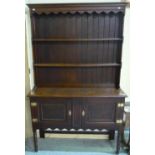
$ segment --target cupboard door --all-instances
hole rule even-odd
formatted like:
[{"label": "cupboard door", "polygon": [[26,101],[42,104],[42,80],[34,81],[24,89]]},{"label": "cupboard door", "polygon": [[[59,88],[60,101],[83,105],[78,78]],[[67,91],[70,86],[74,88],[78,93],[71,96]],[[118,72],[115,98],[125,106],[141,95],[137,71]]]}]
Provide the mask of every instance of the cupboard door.
[{"label": "cupboard door", "polygon": [[71,103],[66,99],[44,99],[39,101],[40,117],[40,124],[42,128],[61,128],[59,129],[66,128],[70,128],[71,126],[72,108]]},{"label": "cupboard door", "polygon": [[94,129],[113,128],[115,127],[116,113],[116,101],[112,100],[114,99],[98,98],[95,98],[91,99],[85,99],[87,100],[83,101],[82,108],[83,109],[81,114],[83,118],[82,119],[82,127],[86,129],[87,128]]}]

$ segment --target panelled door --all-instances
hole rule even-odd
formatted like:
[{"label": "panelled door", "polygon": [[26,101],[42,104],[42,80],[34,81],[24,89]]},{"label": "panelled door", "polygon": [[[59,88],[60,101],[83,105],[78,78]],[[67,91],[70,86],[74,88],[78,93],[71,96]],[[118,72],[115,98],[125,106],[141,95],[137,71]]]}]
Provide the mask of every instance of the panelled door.
[{"label": "panelled door", "polygon": [[116,127],[115,126],[117,111],[117,105],[116,100],[111,99],[107,98],[91,98],[93,99],[88,98],[83,101],[82,108],[83,109],[81,114],[83,118],[82,119],[82,128],[99,129]]},{"label": "panelled door", "polygon": [[58,99],[51,98],[53,99],[47,99],[39,100],[40,119],[40,125],[44,128],[69,128],[71,127],[72,113],[72,107],[70,101],[67,99],[60,99],[56,98]]}]

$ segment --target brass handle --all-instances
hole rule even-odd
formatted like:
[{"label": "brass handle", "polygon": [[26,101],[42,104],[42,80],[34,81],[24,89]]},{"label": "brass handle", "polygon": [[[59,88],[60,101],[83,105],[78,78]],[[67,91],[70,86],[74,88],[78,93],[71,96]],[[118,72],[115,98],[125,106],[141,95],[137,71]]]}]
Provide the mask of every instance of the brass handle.
[{"label": "brass handle", "polygon": [[83,109],[82,114],[83,118],[85,115],[85,111]]},{"label": "brass handle", "polygon": [[31,105],[32,107],[36,107],[37,105],[37,103],[36,102],[32,102]]},{"label": "brass handle", "polygon": [[118,103],[117,105],[120,109],[120,107],[124,107],[124,103]]},{"label": "brass handle", "polygon": [[73,115],[72,114],[71,110],[69,110],[68,113],[69,116]]},{"label": "brass handle", "polygon": [[32,121],[34,123],[38,122],[38,119],[37,118],[33,118]]},{"label": "brass handle", "polygon": [[116,123],[119,124],[123,123],[123,120],[116,120]]}]

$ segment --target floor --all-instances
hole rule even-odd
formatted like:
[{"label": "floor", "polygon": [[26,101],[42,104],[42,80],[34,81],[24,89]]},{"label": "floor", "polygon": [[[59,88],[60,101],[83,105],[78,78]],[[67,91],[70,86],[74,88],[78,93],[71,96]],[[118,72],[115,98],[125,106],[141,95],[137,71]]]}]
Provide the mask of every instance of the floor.
[{"label": "floor", "polygon": [[[116,146],[115,140],[108,140],[108,136],[106,135],[84,135],[80,134],[76,135],[76,134],[71,135],[53,134],[46,134],[46,138],[44,139],[42,139],[38,138],[38,142],[39,150],[37,153],[33,152],[33,142],[32,138],[27,139],[26,142],[26,148],[25,146],[26,151],[25,155],[110,155],[115,154],[115,150]],[[124,147],[122,146],[120,151],[120,155],[127,155],[127,154]]]}]

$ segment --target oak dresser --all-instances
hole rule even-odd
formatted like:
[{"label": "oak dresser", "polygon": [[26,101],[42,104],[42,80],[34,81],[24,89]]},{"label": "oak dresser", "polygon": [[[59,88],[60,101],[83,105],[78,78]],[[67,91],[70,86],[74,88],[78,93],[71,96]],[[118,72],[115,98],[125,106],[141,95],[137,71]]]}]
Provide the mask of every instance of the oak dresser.
[{"label": "oak dresser", "polygon": [[109,139],[114,139],[115,131],[118,131],[116,142],[116,153],[119,153],[120,145],[120,137],[122,130],[124,104],[126,95],[120,88],[120,73],[122,64],[121,61],[123,37],[123,26],[126,3],[92,3],[90,4],[29,4],[31,15],[32,35],[34,72],[35,86],[29,94],[32,117],[32,123],[33,127],[35,151],[38,151],[37,142],[36,130],[39,129],[41,138],[44,138],[46,132],[55,133],[80,133],[109,134]]}]

